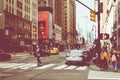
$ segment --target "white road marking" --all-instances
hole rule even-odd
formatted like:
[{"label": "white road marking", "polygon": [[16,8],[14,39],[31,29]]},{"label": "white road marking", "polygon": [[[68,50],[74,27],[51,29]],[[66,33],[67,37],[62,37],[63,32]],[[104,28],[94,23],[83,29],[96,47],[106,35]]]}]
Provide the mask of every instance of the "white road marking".
[{"label": "white road marking", "polygon": [[9,65],[4,66],[0,67],[3,68],[12,68],[16,66],[18,66],[24,63],[5,63]]},{"label": "white road marking", "polygon": [[58,66],[52,69],[62,69],[68,66],[64,64],[59,66]]},{"label": "white road marking", "polygon": [[21,68],[19,69],[27,69],[33,67],[34,67],[38,64],[31,63],[31,64]]},{"label": "white road marking", "polygon": [[11,68],[16,69],[26,64],[27,63],[17,63],[17,65],[13,66],[15,65],[11,66]]},{"label": "white road marking", "polygon": [[77,70],[84,70],[88,67],[86,66],[81,66],[76,69]]},{"label": "white road marking", "polygon": [[90,70],[88,75],[88,79],[93,79],[98,80],[96,79],[109,80],[120,80],[120,73],[111,72],[97,71]]},{"label": "white road marking", "polygon": [[65,68],[65,70],[70,69],[71,69],[71,70],[76,68],[78,66],[67,66],[69,67]]},{"label": "white road marking", "polygon": [[43,69],[54,66],[56,64],[46,64],[48,65],[44,65],[40,67],[34,68],[37,69]]},{"label": "white road marking", "polygon": [[37,64],[38,63],[0,63],[0,68],[5,68],[18,69],[27,69],[31,68],[36,69],[45,69],[53,67],[52,68],[52,69],[57,70],[84,70],[88,67],[86,66],[79,66],[81,67],[75,66],[73,65],[69,66],[65,64],[61,64],[61,62],[58,66],[58,64],[54,64],[50,63],[51,64],[42,65],[38,67]]}]

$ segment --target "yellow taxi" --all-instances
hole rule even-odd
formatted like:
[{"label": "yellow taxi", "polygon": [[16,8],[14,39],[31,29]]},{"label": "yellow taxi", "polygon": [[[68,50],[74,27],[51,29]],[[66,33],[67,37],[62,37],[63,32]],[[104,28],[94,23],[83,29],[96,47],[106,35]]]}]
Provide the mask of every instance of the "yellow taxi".
[{"label": "yellow taxi", "polygon": [[56,55],[54,54],[59,54],[59,52],[58,48],[54,47],[52,48],[50,48],[50,54]]}]

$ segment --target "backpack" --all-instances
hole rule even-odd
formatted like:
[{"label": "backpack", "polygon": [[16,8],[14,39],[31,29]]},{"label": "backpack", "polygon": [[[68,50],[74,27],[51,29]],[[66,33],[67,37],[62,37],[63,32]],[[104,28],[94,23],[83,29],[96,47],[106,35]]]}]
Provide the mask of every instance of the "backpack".
[{"label": "backpack", "polygon": [[117,59],[116,55],[113,54],[111,59],[113,62],[117,61]]}]

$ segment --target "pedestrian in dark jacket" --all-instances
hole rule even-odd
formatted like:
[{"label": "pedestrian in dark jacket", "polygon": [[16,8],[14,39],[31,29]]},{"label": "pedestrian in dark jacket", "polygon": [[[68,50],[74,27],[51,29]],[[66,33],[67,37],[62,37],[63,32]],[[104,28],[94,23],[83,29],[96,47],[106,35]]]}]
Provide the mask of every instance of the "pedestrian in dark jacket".
[{"label": "pedestrian in dark jacket", "polygon": [[40,60],[41,54],[40,55],[41,52],[41,47],[40,49],[38,45],[36,48],[37,58],[37,66],[41,66],[42,65],[41,58]]}]

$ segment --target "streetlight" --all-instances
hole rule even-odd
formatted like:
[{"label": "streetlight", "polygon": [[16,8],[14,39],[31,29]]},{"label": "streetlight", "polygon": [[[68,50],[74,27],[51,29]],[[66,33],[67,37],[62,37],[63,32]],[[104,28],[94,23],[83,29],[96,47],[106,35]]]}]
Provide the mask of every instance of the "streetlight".
[{"label": "streetlight", "polygon": [[95,38],[96,40],[96,26],[94,24],[92,27],[92,31],[94,31],[95,29]]}]

